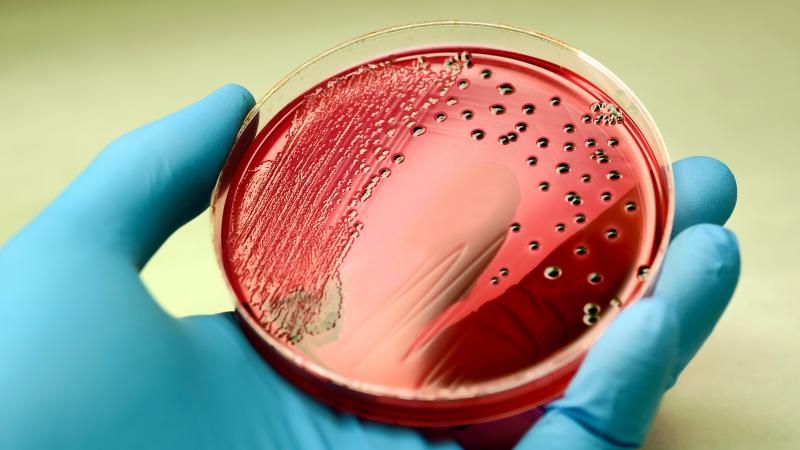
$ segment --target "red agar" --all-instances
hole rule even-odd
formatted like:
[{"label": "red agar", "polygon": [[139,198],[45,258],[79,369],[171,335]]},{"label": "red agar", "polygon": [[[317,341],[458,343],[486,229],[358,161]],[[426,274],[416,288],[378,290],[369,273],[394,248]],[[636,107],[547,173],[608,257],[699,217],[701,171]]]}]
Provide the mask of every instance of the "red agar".
[{"label": "red agar", "polygon": [[[231,186],[221,214],[221,256],[227,276],[246,313],[295,361],[267,352],[278,368],[318,397],[371,417],[399,423],[424,423],[410,412],[392,413],[391,402],[409,398],[422,410],[443,398],[445,423],[466,422],[501,416],[536,406],[536,398],[519,395],[494,409],[480,396],[492,392],[491,383],[511,380],[580,337],[604,315],[638,295],[664,235],[668,199],[654,154],[623,108],[586,80],[563,68],[535,58],[492,49],[455,47],[420,49],[375,60],[332,77],[294,100],[267,123],[242,153],[237,165],[226,167]],[[310,363],[335,376],[334,395],[296,368]],[[398,398],[371,409],[343,398],[362,388],[369,395]]]}]

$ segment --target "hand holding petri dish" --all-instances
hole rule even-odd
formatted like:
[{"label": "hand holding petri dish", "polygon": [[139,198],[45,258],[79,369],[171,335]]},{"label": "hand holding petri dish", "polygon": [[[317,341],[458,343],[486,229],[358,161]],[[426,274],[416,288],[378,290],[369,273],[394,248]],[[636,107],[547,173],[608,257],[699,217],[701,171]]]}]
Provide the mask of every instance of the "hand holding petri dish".
[{"label": "hand holding petri dish", "polygon": [[214,236],[219,259],[234,294],[243,329],[273,367],[306,392],[327,403],[371,419],[403,425],[444,426],[476,423],[512,416],[559,397],[588,349],[619,310],[646,293],[667,245],[672,219],[672,178],[664,143],[652,119],[628,88],[600,64],[574,48],[544,35],[503,26],[460,22],[436,22],[388,29],[346,43],[301,66],[262,98],[245,123],[218,182],[212,202]]}]

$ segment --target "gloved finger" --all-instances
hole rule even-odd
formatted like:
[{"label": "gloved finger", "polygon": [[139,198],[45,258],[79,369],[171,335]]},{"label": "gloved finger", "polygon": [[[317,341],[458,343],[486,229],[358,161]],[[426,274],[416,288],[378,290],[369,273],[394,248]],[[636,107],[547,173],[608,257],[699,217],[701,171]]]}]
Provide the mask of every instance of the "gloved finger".
[{"label": "gloved finger", "polygon": [[606,448],[635,448],[641,445],[664,390],[670,385],[675,374],[694,353],[715,324],[732,294],[739,273],[739,259],[737,243],[732,233],[716,225],[702,224],[685,230],[672,243],[663,267],[661,281],[666,283],[665,288],[660,284],[653,298],[640,301],[622,313],[590,352],[562,399],[548,405],[546,414],[522,441],[521,448],[585,449]]},{"label": "gloved finger", "polygon": [[675,239],[668,252],[653,297],[668,303],[679,319],[680,344],[675,367],[670,382],[670,387],[678,375],[696,353],[709,335],[730,300],[739,278],[740,266],[740,257],[737,239],[733,233],[716,225],[705,224],[694,226],[686,230]]},{"label": "gloved finger", "polygon": [[675,215],[672,233],[673,238],[690,226],[702,223],[708,223],[723,225],[733,212],[737,196],[737,188],[735,178],[726,165],[714,158],[698,156],[682,159],[673,164],[673,172],[675,180]]},{"label": "gloved finger", "polygon": [[563,397],[547,407],[546,413],[517,446],[521,449],[565,449],[569,450],[635,448],[639,446],[656,411],[673,366],[678,348],[678,326],[673,312],[665,303],[646,300],[635,304],[621,314],[591,351]]},{"label": "gloved finger", "polygon": [[253,98],[243,87],[229,84],[200,101],[169,116],[126,134],[112,142],[37,220],[47,222],[49,229],[57,228],[70,235],[70,239],[83,239],[87,245],[102,245],[131,258],[140,268],[171,233],[205,209],[218,174],[244,117],[253,104]]}]

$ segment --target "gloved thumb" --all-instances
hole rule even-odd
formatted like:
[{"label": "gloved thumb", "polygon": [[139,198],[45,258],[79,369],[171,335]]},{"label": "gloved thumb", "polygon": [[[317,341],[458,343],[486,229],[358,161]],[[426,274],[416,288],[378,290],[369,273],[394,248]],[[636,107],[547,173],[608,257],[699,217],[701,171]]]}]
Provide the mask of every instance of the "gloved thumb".
[{"label": "gloved thumb", "polygon": [[71,240],[82,240],[83,245],[99,245],[130,260],[141,268],[169,235],[204,210],[208,204],[211,192],[222,165],[233,143],[244,117],[254,102],[249,92],[238,85],[227,85],[200,101],[164,118],[126,134],[112,142],[36,221],[36,228],[56,229],[68,234]]}]

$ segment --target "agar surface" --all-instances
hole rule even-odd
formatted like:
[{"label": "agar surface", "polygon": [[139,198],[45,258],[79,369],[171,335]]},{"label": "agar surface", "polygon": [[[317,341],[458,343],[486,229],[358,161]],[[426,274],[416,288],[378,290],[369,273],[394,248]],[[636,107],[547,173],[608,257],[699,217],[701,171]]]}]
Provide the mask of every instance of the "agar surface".
[{"label": "agar surface", "polygon": [[223,253],[234,288],[270,335],[285,341],[299,355],[351,379],[388,386],[418,389],[453,388],[509,375],[531,366],[576,339],[607,312],[628,301],[632,291],[643,282],[663,232],[664,193],[654,191],[655,158],[633,122],[605,94],[575,74],[541,60],[489,49],[436,48],[411,51],[357,67],[329,79],[291,103],[263,128],[250,147],[233,192]]}]

